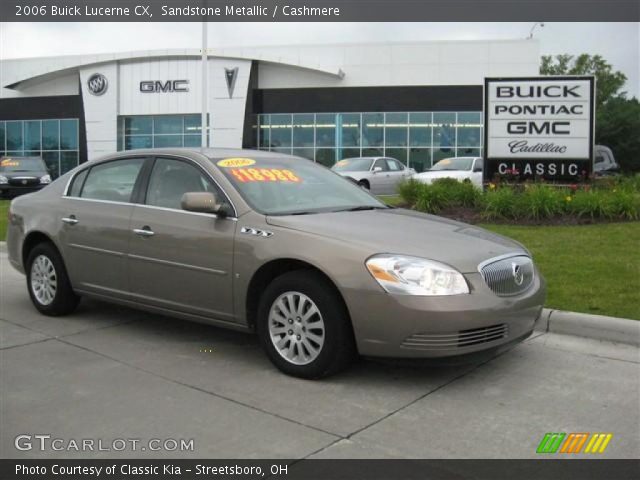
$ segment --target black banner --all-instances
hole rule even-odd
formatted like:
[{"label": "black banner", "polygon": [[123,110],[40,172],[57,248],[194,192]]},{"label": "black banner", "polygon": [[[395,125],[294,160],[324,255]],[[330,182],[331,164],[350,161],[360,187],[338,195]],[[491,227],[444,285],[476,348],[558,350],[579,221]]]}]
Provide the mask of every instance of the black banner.
[{"label": "black banner", "polygon": [[0,21],[7,22],[183,22],[190,21],[235,22],[399,22],[454,21],[458,22],[479,21],[569,21],[628,22],[640,21],[640,3],[636,0],[395,0],[163,0],[3,0],[0,4]]},{"label": "black banner", "polygon": [[7,480],[101,479],[106,480],[144,479],[183,480],[231,477],[242,479],[258,479],[262,478],[296,480],[333,480],[444,479],[504,480],[574,479],[587,480],[596,479],[621,480],[638,478],[640,470],[640,460],[546,459],[538,460],[210,460],[0,460],[0,479]]}]

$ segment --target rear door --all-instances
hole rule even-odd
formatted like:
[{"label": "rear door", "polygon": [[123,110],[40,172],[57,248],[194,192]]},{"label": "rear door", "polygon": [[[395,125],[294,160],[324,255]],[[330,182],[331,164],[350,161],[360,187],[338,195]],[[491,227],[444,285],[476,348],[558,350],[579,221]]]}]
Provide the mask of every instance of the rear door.
[{"label": "rear door", "polygon": [[[169,310],[183,312],[203,317],[233,321],[232,294],[233,247],[237,222],[233,208],[220,188],[201,167],[187,158],[168,157],[156,157],[148,178],[142,188],[144,192],[139,204],[135,206],[131,222],[128,272],[132,294],[141,302]],[[217,195],[218,201],[226,204],[228,216],[190,212],[181,209],[181,198],[185,192],[209,191]]]},{"label": "rear door", "polygon": [[73,285],[78,289],[111,296],[126,296],[128,288],[126,274],[126,257],[130,235],[130,221],[133,210],[132,197],[134,187],[140,176],[146,158],[139,156],[108,161],[79,172],[73,179],[62,201],[62,215],[59,220],[62,224],[60,235],[66,265]]},{"label": "rear door", "polygon": [[390,185],[391,193],[393,194],[397,193],[397,188],[398,184],[408,177],[408,173],[409,171],[402,163],[395,159],[391,158],[386,159],[389,169],[390,180]]}]

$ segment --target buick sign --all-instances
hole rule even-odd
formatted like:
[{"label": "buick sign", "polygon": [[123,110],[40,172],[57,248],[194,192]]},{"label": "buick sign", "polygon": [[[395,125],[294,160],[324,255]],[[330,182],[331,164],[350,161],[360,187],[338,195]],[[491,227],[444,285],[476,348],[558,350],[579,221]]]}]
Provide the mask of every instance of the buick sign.
[{"label": "buick sign", "polygon": [[87,81],[87,86],[90,93],[96,96],[101,96],[106,92],[108,87],[108,83],[107,79],[103,74],[99,73],[93,73]]},{"label": "buick sign", "polygon": [[575,181],[590,173],[593,150],[594,118],[594,77],[558,77],[517,78],[485,78],[485,158],[484,181],[488,182],[499,176],[507,174],[522,179],[537,179]]}]

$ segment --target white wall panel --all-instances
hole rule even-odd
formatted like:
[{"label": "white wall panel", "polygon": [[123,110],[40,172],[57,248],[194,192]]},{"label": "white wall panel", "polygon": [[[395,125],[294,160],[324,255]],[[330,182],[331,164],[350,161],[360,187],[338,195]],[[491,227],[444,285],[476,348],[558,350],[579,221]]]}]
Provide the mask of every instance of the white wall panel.
[{"label": "white wall panel", "polygon": [[[115,152],[117,148],[118,82],[118,66],[115,62],[106,64],[89,66],[80,70],[80,77],[85,115],[87,139],[87,152],[89,160],[111,152]],[[88,78],[95,73],[100,73],[106,77],[108,82],[108,87],[104,95],[96,96],[90,93],[87,84]]]}]

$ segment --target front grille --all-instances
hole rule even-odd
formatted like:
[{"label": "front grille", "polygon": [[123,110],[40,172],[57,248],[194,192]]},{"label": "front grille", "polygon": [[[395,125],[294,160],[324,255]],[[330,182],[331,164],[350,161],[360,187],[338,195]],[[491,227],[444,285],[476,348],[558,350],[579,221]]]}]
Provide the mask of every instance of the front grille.
[{"label": "front grille", "polygon": [[487,343],[502,339],[508,337],[508,324],[500,324],[491,326],[464,330],[452,333],[418,333],[406,338],[401,344],[401,348],[421,350],[444,350],[468,347],[480,344]]},{"label": "front grille", "polygon": [[487,261],[480,265],[479,270],[485,282],[494,293],[499,296],[512,296],[520,294],[524,292],[532,285],[534,278],[534,266],[530,257],[522,255],[494,259]]},{"label": "front grille", "polygon": [[8,184],[12,186],[32,186],[40,184],[40,179],[37,177],[10,177],[8,180]]}]

